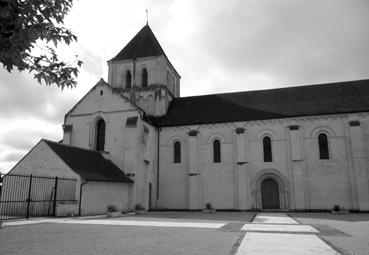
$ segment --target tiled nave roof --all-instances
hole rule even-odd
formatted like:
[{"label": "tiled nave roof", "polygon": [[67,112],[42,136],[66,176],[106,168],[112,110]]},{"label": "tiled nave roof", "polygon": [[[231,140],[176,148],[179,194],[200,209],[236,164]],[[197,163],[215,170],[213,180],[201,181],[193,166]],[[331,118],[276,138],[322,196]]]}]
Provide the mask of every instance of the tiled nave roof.
[{"label": "tiled nave roof", "polygon": [[173,99],[169,107],[167,114],[161,117],[150,117],[151,121],[158,127],[202,124],[273,119],[282,118],[334,114],[360,112],[369,111],[369,80],[364,80],[350,81],[312,85],[253,91],[186,97]]}]

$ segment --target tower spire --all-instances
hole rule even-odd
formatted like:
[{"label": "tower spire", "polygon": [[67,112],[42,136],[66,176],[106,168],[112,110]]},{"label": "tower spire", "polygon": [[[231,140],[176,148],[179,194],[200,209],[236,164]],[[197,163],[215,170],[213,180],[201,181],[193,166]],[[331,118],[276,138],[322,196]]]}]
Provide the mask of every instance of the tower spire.
[{"label": "tower spire", "polygon": [[146,9],[146,25],[148,25],[148,9]]}]

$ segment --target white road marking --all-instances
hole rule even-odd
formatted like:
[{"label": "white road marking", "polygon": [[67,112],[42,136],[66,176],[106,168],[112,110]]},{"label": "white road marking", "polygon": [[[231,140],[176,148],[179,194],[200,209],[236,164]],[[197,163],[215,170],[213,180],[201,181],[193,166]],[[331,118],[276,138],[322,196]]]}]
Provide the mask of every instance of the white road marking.
[{"label": "white road marking", "polygon": [[216,228],[214,229],[220,228],[226,224],[224,223],[212,223],[190,222],[176,222],[154,221],[141,221],[121,220],[68,220],[70,221],[63,222],[59,222],[57,223],[79,224],[89,224],[110,225],[114,225],[133,226],[137,226],[160,227],[176,227],[197,228]]},{"label": "white road marking", "polygon": [[[268,214],[258,214],[252,223],[244,225],[241,230],[250,231],[258,231],[256,232],[247,232],[237,251],[236,255],[287,255],[291,254],[308,255],[318,254],[331,255],[338,255],[338,253],[316,235],[319,231],[309,225],[302,225],[287,215],[279,213],[280,214],[272,213]],[[264,232],[297,232],[295,233],[262,233]]]},{"label": "white road marking", "polygon": [[337,255],[339,254],[324,242],[315,235],[297,234],[286,234],[264,233],[248,232],[245,237],[240,246],[236,254],[237,255],[283,255],[295,254],[304,255],[322,254],[327,255]]},{"label": "white road marking", "polygon": [[22,225],[37,224],[38,224],[43,222],[40,220],[21,220],[19,221],[5,222],[4,221],[3,226],[18,226]]},{"label": "white road marking", "polygon": [[295,232],[314,233],[319,233],[319,231],[309,225],[286,225],[266,224],[245,224],[241,229],[241,230],[248,231],[252,231],[273,232]]},{"label": "white road marking", "polygon": [[123,220],[88,220],[66,219],[42,219],[38,220],[18,221],[4,223],[4,226],[12,226],[32,224],[45,223],[50,223],[73,224],[82,224],[105,225],[128,226],[136,226],[157,227],[169,227],[192,228],[202,228],[217,229],[223,227],[226,223],[215,223],[193,222],[178,222],[156,221],[145,221]]},{"label": "white road marking", "polygon": [[285,214],[281,213],[260,213],[259,215],[258,213],[253,222],[253,223],[260,224],[299,224],[299,223],[290,217]]}]

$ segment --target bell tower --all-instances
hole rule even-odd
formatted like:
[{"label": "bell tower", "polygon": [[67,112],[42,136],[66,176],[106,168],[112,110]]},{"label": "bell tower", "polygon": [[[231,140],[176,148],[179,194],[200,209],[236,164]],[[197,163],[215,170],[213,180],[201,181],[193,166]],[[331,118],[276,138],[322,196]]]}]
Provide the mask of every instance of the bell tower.
[{"label": "bell tower", "polygon": [[118,92],[129,98],[134,103],[141,107],[148,115],[157,116],[161,116],[166,114],[171,100],[175,97],[180,97],[180,76],[171,63],[163,50],[148,24],[146,24],[134,37],[115,57],[108,61],[108,66],[109,70],[108,77],[108,83]]}]

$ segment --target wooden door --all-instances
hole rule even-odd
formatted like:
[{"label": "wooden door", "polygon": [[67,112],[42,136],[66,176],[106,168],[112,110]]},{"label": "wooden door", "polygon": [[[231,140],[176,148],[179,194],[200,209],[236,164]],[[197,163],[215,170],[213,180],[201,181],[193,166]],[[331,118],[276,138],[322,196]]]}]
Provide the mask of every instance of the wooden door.
[{"label": "wooden door", "polygon": [[264,180],[261,185],[262,209],[280,209],[279,192],[279,188],[277,182],[270,178]]}]

